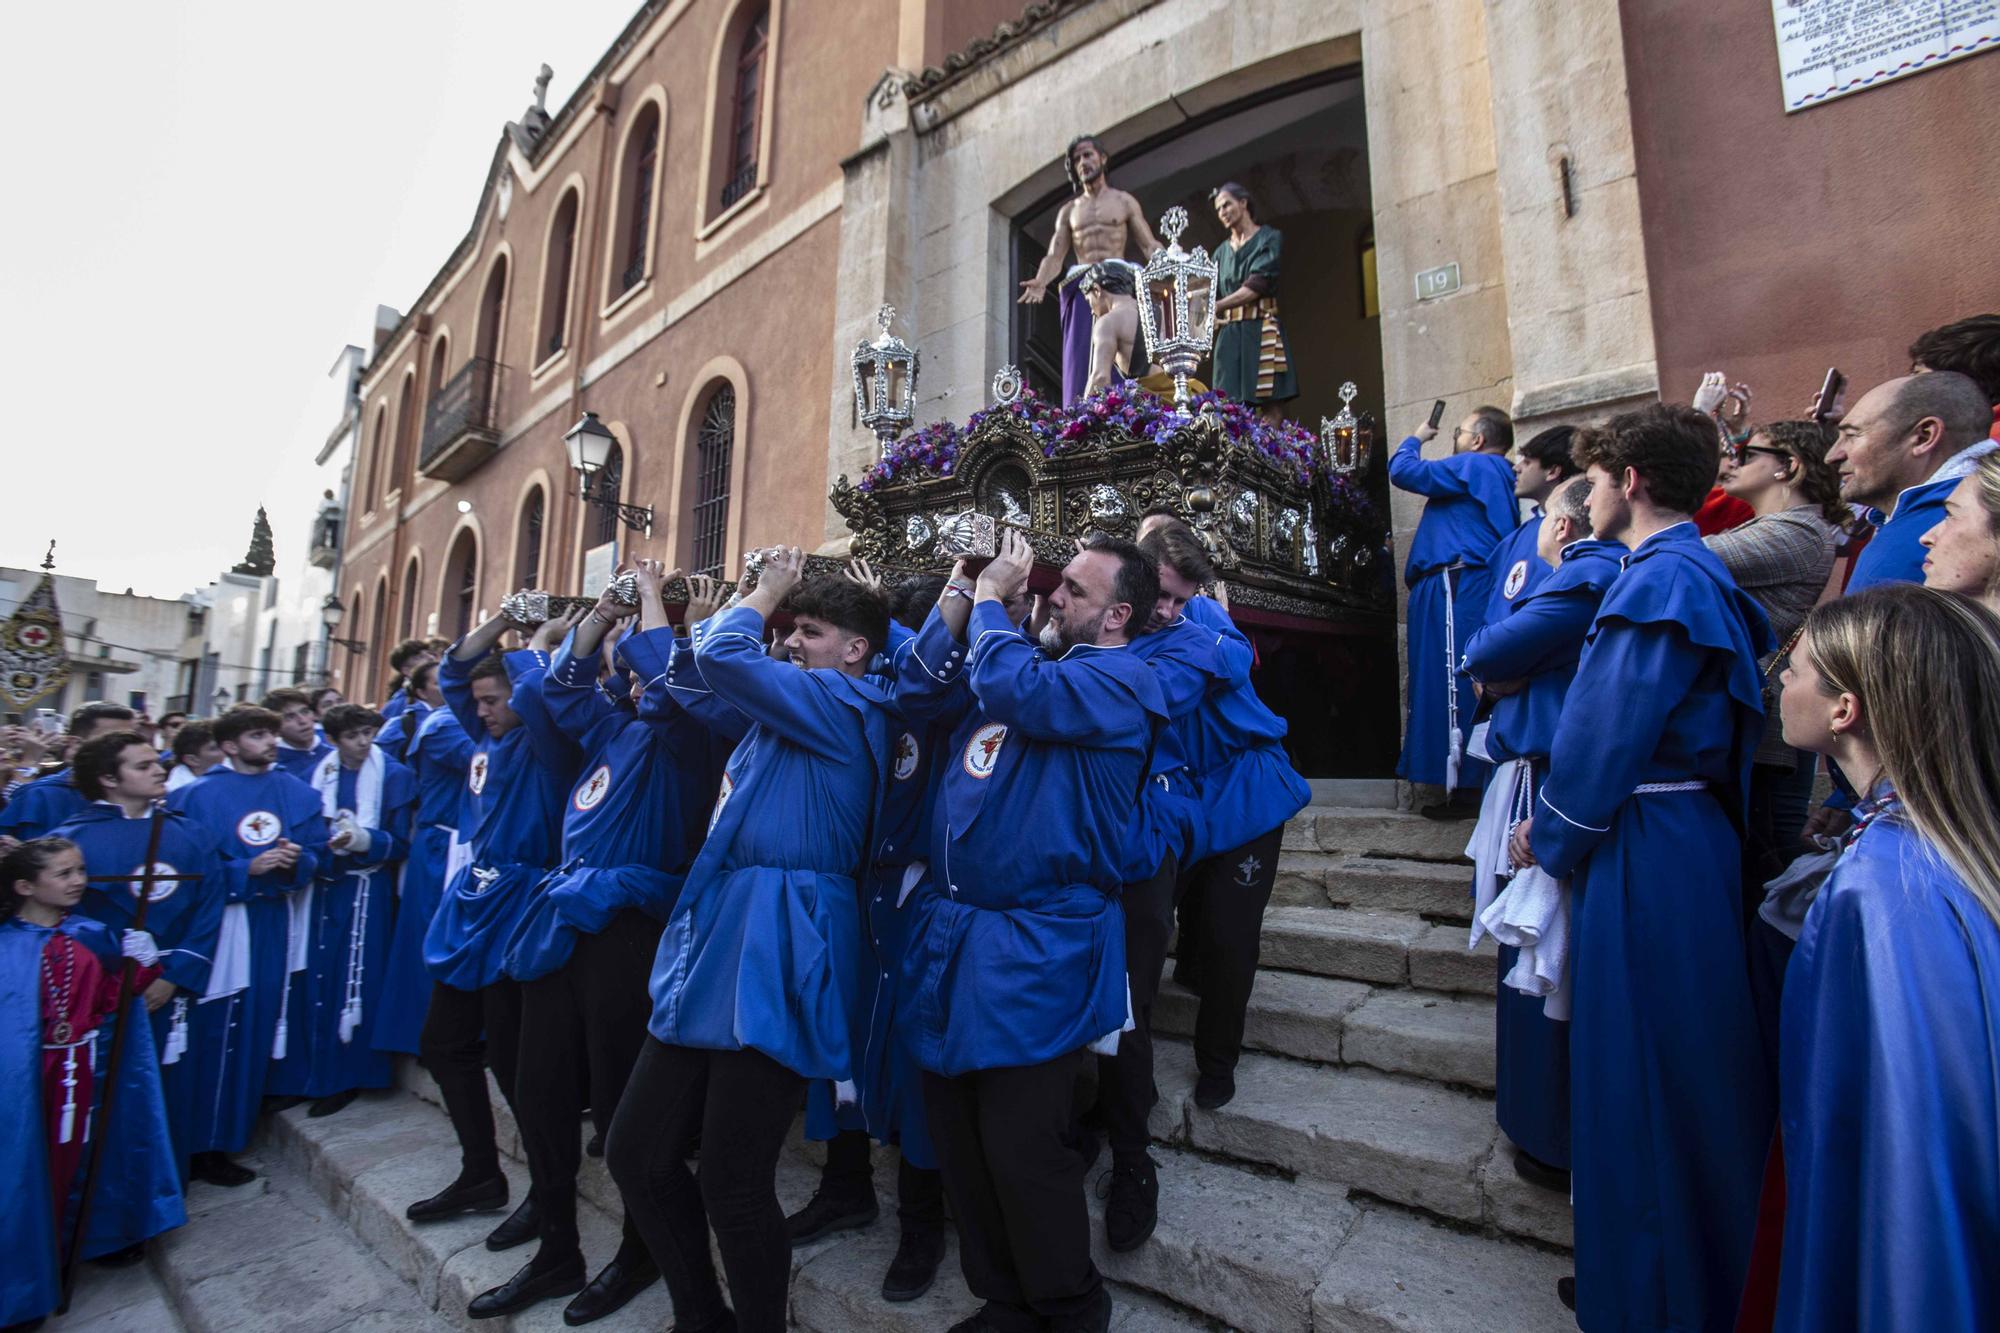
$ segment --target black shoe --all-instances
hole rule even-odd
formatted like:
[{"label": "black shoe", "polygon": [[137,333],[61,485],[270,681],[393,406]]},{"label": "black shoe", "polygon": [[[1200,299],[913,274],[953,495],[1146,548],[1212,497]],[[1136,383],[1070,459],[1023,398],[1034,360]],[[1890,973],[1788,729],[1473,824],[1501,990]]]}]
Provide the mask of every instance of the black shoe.
[{"label": "black shoe", "polygon": [[670,1326],[668,1333],[737,1333],[737,1325],[732,1311],[726,1309],[713,1320],[702,1324],[684,1324],[678,1321]]},{"label": "black shoe", "polygon": [[504,1221],[489,1234],[484,1243],[487,1249],[494,1252],[502,1252],[536,1239],[539,1234],[539,1210],[531,1193]]},{"label": "black shoe", "polygon": [[276,1114],[305,1103],[307,1099],[303,1096],[283,1095],[285,1096],[272,1095],[263,1097],[260,1108],[262,1113]]},{"label": "black shoe", "polygon": [[660,1271],[648,1255],[633,1263],[616,1255],[566,1308],[563,1314],[564,1323],[571,1326],[580,1326],[608,1316],[618,1310],[659,1279]]},{"label": "black shoe", "polygon": [[587,1156],[600,1159],[604,1156],[605,1148],[605,1134],[601,1131],[597,1131],[587,1142],[585,1150]]},{"label": "black shoe", "polygon": [[359,1094],[357,1090],[348,1090],[314,1101],[308,1111],[309,1118],[323,1118],[334,1114],[344,1109],[355,1101]]},{"label": "black shoe", "polygon": [[1106,1242],[1114,1252],[1124,1253],[1139,1248],[1153,1233],[1157,1223],[1159,1186],[1155,1165],[1148,1156],[1131,1163],[1115,1162],[1108,1177],[1109,1184],[1105,1213]]},{"label": "black shoe", "polygon": [[1574,1312],[1576,1308],[1575,1295],[1575,1276],[1566,1276],[1558,1279],[1557,1286],[1557,1296],[1568,1311]]},{"label": "black shoe", "polygon": [[193,1179],[224,1188],[235,1188],[249,1183],[257,1178],[257,1173],[235,1162],[221,1152],[205,1152],[193,1154],[190,1170]]},{"label": "black shoe", "polygon": [[804,1208],[786,1218],[786,1228],[793,1246],[805,1245],[839,1231],[858,1229],[872,1224],[879,1216],[879,1207],[871,1185],[866,1196],[844,1199],[830,1194],[823,1189],[816,1192]]},{"label": "black shoe", "polygon": [[471,1181],[462,1176],[437,1194],[409,1205],[406,1210],[406,1219],[420,1223],[440,1220],[468,1213],[496,1210],[505,1206],[510,1195],[506,1177],[499,1175]]},{"label": "black shoe", "polygon": [[997,1333],[1000,1326],[986,1316],[987,1307],[982,1305],[979,1310],[949,1326],[947,1333]]},{"label": "black shoe", "polygon": [[886,1301],[897,1303],[913,1301],[925,1294],[933,1285],[946,1248],[942,1228],[933,1227],[905,1227],[895,1256],[882,1283],[881,1294]]},{"label": "black shoe", "polygon": [[1228,1104],[1237,1093],[1232,1073],[1200,1073],[1194,1092],[1194,1100],[1197,1106],[1206,1110],[1216,1110]]},{"label": "black shoe", "polygon": [[586,1276],[582,1261],[580,1256],[539,1271],[535,1263],[528,1263],[506,1282],[474,1297],[467,1307],[467,1316],[472,1319],[484,1319],[513,1314],[545,1299],[575,1294],[585,1286]]},{"label": "black shoe", "polygon": [[106,1254],[89,1261],[97,1266],[114,1269],[127,1267],[143,1262],[146,1256],[146,1249],[144,1241]]},{"label": "black shoe", "polygon": [[1517,1147],[1514,1151],[1514,1168],[1517,1175],[1526,1182],[1551,1191],[1560,1193],[1567,1198],[1571,1189],[1570,1172],[1546,1163]]}]

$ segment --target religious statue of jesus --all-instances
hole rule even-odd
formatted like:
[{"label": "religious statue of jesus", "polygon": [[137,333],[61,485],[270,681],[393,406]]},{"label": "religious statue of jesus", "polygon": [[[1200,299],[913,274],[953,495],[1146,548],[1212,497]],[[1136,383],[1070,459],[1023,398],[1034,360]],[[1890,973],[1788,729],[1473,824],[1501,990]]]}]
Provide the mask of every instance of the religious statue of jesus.
[{"label": "religious statue of jesus", "polygon": [[1109,156],[1096,136],[1082,135],[1071,142],[1066,152],[1065,171],[1077,195],[1060,208],[1050,246],[1033,278],[1022,283],[1021,304],[1040,304],[1073,247],[1078,259],[1064,275],[1060,289],[1063,403],[1067,406],[1083,398],[1089,375],[1092,320],[1078,281],[1092,265],[1105,262],[1130,265],[1126,252],[1133,241],[1146,259],[1162,248],[1135,197],[1108,184]]}]

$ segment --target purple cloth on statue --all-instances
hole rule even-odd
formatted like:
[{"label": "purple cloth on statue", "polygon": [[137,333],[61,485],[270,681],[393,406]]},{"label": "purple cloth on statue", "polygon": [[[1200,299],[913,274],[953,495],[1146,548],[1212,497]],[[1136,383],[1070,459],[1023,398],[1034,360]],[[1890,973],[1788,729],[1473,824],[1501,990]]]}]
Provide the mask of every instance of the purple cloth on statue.
[{"label": "purple cloth on statue", "polygon": [[1064,406],[1070,406],[1082,399],[1089,377],[1093,318],[1087,299],[1082,295],[1080,278],[1060,287],[1060,305],[1062,348],[1062,401]]}]

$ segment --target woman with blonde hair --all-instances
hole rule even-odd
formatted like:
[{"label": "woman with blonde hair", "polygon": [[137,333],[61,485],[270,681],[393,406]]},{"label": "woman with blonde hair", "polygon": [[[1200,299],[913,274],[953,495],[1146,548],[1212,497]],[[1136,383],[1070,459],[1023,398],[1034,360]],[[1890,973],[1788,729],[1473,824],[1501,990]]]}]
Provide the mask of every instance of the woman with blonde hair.
[{"label": "woman with blonde hair", "polygon": [[1918,539],[1928,552],[1922,566],[1924,586],[1964,594],[2000,614],[2000,453],[1984,456],[1945,499],[1945,518]]},{"label": "woman with blonde hair", "polygon": [[1776,1327],[1782,1331],[2000,1329],[2000,1054],[2000,746],[2000,617],[1969,598],[1910,584],[1887,584],[1816,609],[1790,653],[1780,699],[1786,741],[1835,759],[1863,793],[1846,847],[1807,916],[1785,983],[1781,1021],[1780,1106],[1787,1195]]}]

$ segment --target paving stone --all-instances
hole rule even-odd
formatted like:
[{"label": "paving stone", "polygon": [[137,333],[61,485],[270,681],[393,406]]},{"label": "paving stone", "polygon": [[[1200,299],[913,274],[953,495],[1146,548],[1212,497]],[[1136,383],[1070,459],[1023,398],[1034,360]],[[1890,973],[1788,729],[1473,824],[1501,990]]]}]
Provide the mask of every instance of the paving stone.
[{"label": "paving stone", "polygon": [[176,1302],[190,1330],[230,1333],[254,1328],[261,1333],[321,1333],[350,1326],[361,1314],[396,1309],[406,1329],[434,1326],[429,1312],[422,1309],[415,1294],[366,1253],[333,1222],[315,1225],[311,1238],[273,1253],[259,1246],[258,1257],[184,1286],[172,1274],[178,1260],[170,1255],[165,1260]]},{"label": "paving stone", "polygon": [[154,1242],[159,1258],[172,1270],[176,1284],[183,1287],[238,1269],[246,1256],[269,1257],[316,1240],[336,1229],[332,1216],[322,1207],[309,1211],[292,1200],[276,1193],[250,1197],[234,1207],[215,1208],[199,1222],[167,1233]]},{"label": "paving stone", "polygon": [[[180,1329],[181,1325],[172,1308],[166,1288],[150,1263],[111,1268],[90,1264],[80,1265],[69,1311],[61,1316],[50,1315],[44,1327],[51,1333],[155,1333]],[[157,1262],[159,1241],[148,1247]]]},{"label": "paving stone", "polygon": [[[1276,1052],[1303,1059],[1331,1062],[1339,1061],[1342,1017],[1368,997],[1369,987],[1360,983],[1290,972],[1259,971],[1246,1016],[1245,1043],[1247,1048]],[[1154,1027],[1157,1032],[1186,1037],[1193,1034],[1200,998],[1169,979],[1163,981],[1154,1006]]]},{"label": "paving stone", "polygon": [[1322,874],[1327,901],[1335,906],[1360,910],[1409,913],[1428,918],[1470,922],[1472,912],[1469,866],[1397,858],[1346,855],[1335,857]]},{"label": "paving stone", "polygon": [[1513,1150],[1503,1132],[1481,1174],[1482,1189],[1487,1201],[1487,1221],[1490,1226],[1514,1235],[1525,1236],[1565,1248],[1573,1247],[1573,1224],[1571,1203],[1564,1194],[1523,1181],[1513,1168]]},{"label": "paving stone", "polygon": [[190,1221],[219,1207],[232,1205],[253,1197],[261,1197],[269,1191],[269,1179],[261,1173],[257,1178],[243,1185],[225,1188],[201,1182],[191,1182],[184,1197],[185,1209]]},{"label": "paving stone", "polygon": [[1312,820],[1315,842],[1320,850],[1380,857],[1405,857],[1417,860],[1463,862],[1464,850],[1473,826],[1471,821],[1433,821],[1413,813],[1356,807],[1309,805],[1295,818]]},{"label": "paving stone", "polygon": [[1104,1239],[1101,1203],[1093,1202],[1092,1249],[1099,1268],[1110,1278],[1149,1290],[1251,1333],[1291,1333],[1312,1328],[1311,1302],[1318,1278],[1354,1220],[1356,1210],[1341,1194],[1260,1176],[1181,1152],[1156,1152],[1160,1185],[1159,1224],[1151,1240],[1128,1254],[1111,1253]]},{"label": "paving stone", "polygon": [[798,1257],[791,1293],[791,1318],[795,1327],[821,1333],[845,1333],[857,1329],[880,1330],[884,1333],[924,1333],[945,1328],[974,1312],[981,1304],[963,1285],[955,1235],[948,1236],[946,1254],[932,1289],[914,1302],[892,1303],[883,1300],[879,1289],[901,1238],[892,1214],[869,1228],[811,1246]]},{"label": "paving stone", "polygon": [[1575,1329],[1575,1319],[1556,1298],[1556,1279],[1573,1271],[1569,1258],[1524,1245],[1495,1242],[1383,1207],[1368,1210],[1323,1274],[1313,1301],[1313,1328],[1331,1333],[1398,1333],[1552,1333]]},{"label": "paving stone", "polygon": [[1399,986],[1407,982],[1407,955],[1410,944],[1430,931],[1429,924],[1414,915],[1314,907],[1287,906],[1268,909],[1263,924],[1259,969],[1276,969]]},{"label": "paving stone", "polygon": [[1494,1011],[1492,1003],[1481,999],[1402,989],[1375,990],[1364,1003],[1348,1013],[1343,1024],[1342,1062],[1492,1091],[1495,1077]]},{"label": "paving stone", "polygon": [[[1483,1220],[1483,1203],[1476,1176],[1495,1136],[1491,1102],[1426,1082],[1396,1078],[1369,1070],[1311,1065],[1264,1055],[1245,1054],[1236,1071],[1237,1097],[1216,1112],[1187,1105],[1186,1113],[1192,1145],[1204,1151],[1285,1168],[1309,1180],[1351,1187],[1407,1205],[1475,1223]],[[1191,1052],[1177,1057],[1184,1066],[1191,1066]],[[1162,1040],[1155,1050],[1181,1044]],[[1168,1057],[1169,1078],[1176,1058]],[[1164,1095],[1169,1079],[1160,1078]]]},{"label": "paving stone", "polygon": [[1492,936],[1486,934],[1475,949],[1467,949],[1468,928],[1454,924],[1434,926],[1429,933],[1412,943],[1409,959],[1411,985],[1423,989],[1490,996],[1495,993],[1498,975],[1497,945]]}]

